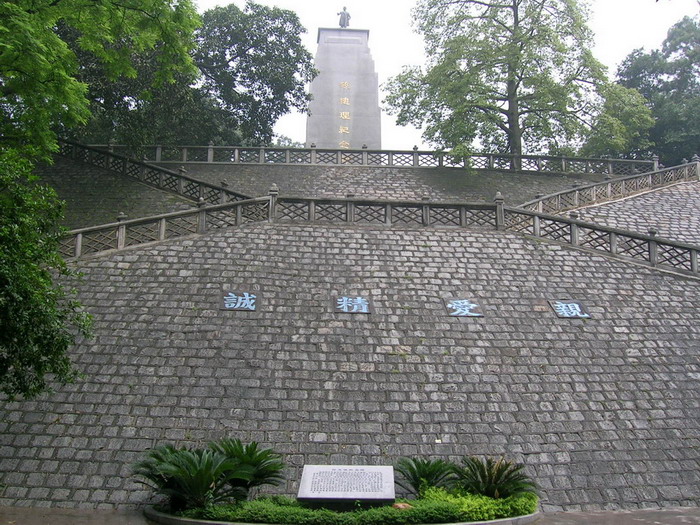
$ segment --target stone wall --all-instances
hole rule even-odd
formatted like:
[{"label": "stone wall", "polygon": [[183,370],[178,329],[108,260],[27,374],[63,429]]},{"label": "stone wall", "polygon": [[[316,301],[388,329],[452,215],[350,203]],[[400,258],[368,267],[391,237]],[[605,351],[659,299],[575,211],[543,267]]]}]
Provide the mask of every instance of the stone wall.
[{"label": "stone wall", "polygon": [[656,230],[659,237],[700,245],[700,182],[691,182],[676,185],[613,202],[576,210],[581,220],[647,234],[650,228]]},{"label": "stone wall", "polygon": [[[699,282],[579,251],[495,231],[358,228],[260,224],[80,261],[80,298],[95,318],[96,338],[80,344],[72,355],[86,378],[38,401],[5,403],[0,416],[0,458],[2,469],[0,504],[91,507],[132,506],[148,502],[148,493],[129,476],[132,463],[149,447],[167,442],[190,446],[225,436],[258,441],[283,453],[289,465],[286,492],[293,494],[304,463],[389,464],[402,455],[458,458],[464,454],[504,454],[523,463],[541,486],[543,510],[621,508],[700,504],[700,361],[697,342],[700,335]],[[259,296],[257,312],[220,311],[223,290],[251,291]],[[367,296],[374,303],[371,315],[332,313],[332,299],[339,294]],[[578,299],[590,309],[591,320],[559,319],[546,302],[555,299]],[[483,306],[484,318],[449,318],[443,299],[467,297]]]}]

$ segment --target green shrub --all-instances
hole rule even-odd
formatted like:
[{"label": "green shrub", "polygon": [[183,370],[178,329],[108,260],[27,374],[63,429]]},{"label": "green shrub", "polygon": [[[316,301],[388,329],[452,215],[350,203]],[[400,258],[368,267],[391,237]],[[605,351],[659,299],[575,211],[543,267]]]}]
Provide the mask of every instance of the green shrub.
[{"label": "green shrub", "polygon": [[536,494],[528,492],[518,494],[503,498],[497,499],[482,495],[470,494],[461,494],[438,488],[430,488],[425,491],[423,497],[425,501],[449,503],[458,507],[460,514],[460,521],[482,521],[505,518],[530,514],[537,510],[539,499]]},{"label": "green shrub", "polygon": [[502,457],[497,460],[490,458],[483,460],[476,457],[465,456],[462,461],[463,466],[454,468],[457,475],[456,487],[466,492],[473,494],[487,496],[491,498],[506,498],[510,496],[528,492],[536,493],[536,485],[527,474],[523,473],[524,465],[508,461]]},{"label": "green shrub", "polygon": [[425,459],[400,458],[394,467],[395,471],[401,476],[396,479],[396,484],[406,490],[411,494],[420,495],[424,489],[431,487],[442,487],[447,488],[452,487],[456,479],[455,467],[452,463],[439,459],[435,460]]},{"label": "green shrub", "polygon": [[256,441],[245,445],[238,439],[225,438],[217,442],[212,442],[208,445],[210,449],[225,456],[238,465],[244,467],[250,471],[251,475],[249,479],[238,479],[232,480],[232,486],[243,488],[247,495],[252,488],[264,485],[279,485],[284,479],[282,472],[285,466],[280,454],[275,453],[272,449],[261,449]]},{"label": "green shrub", "polygon": [[245,492],[234,484],[239,481],[249,480],[251,476],[251,468],[237,464],[223,454],[210,450],[177,449],[171,445],[163,445],[148,452],[148,458],[137,463],[134,468],[134,475],[145,480],[140,482],[152,487],[156,492],[166,496],[171,510],[176,511],[191,508],[204,507],[223,501],[244,497]]}]

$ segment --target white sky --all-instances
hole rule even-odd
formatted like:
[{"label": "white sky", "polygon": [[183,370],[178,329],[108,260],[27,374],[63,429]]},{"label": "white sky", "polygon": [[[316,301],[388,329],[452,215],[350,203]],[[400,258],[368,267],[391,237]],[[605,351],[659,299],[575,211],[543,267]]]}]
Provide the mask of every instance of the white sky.
[{"label": "white sky", "polygon": [[[369,46],[380,82],[380,102],[384,97],[381,86],[389,78],[399,73],[404,65],[423,65],[423,45],[421,37],[412,30],[411,11],[416,2],[412,0],[339,0],[333,3],[326,0],[255,0],[259,4],[274,6],[295,11],[308,32],[303,37],[304,46],[315,56],[318,27],[338,27],[338,13],[345,5],[351,15],[350,28],[370,30]],[[604,0],[589,0],[591,5],[589,25],[595,34],[594,55],[609,68],[609,75],[613,76],[619,64],[632,50],[644,47],[647,51],[660,47],[669,28],[686,15],[693,16],[700,14],[700,0]],[[415,128],[396,126],[393,117],[382,113],[382,147],[386,149],[410,149],[415,145],[426,147]],[[306,115],[295,112],[281,118],[275,127],[276,132],[304,143]],[[219,6],[234,3],[243,9],[246,0],[195,0],[200,12]]]}]

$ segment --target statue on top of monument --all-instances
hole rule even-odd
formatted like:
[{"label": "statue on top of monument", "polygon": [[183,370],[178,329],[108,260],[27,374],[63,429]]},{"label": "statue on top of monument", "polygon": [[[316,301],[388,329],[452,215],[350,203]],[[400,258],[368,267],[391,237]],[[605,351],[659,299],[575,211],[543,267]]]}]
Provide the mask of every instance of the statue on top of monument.
[{"label": "statue on top of monument", "polygon": [[349,26],[349,22],[351,17],[346,7],[343,7],[343,11],[336,13],[340,16],[339,23],[340,27],[342,28],[346,28]]}]

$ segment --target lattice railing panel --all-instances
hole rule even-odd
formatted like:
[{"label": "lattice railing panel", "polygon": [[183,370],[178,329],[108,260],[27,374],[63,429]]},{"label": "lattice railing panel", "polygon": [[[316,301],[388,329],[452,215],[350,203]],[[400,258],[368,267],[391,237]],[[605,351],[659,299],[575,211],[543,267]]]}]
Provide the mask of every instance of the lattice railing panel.
[{"label": "lattice railing panel", "polygon": [[188,216],[169,218],[166,223],[165,238],[171,238],[189,235],[197,232],[197,214],[187,215]]},{"label": "lattice railing panel", "polygon": [[573,208],[578,205],[577,201],[576,192],[572,191],[573,192],[564,193],[559,195],[559,204],[558,206],[560,210],[563,210]]},{"label": "lattice railing panel", "polygon": [[195,181],[184,180],[182,186],[182,194],[185,196],[194,200],[198,200],[200,196],[200,184]]},{"label": "lattice railing panel", "polygon": [[159,221],[149,222],[150,223],[129,225],[126,227],[125,238],[125,246],[132,246],[142,244],[159,240]]},{"label": "lattice railing panel", "polygon": [[162,172],[161,187],[166,190],[174,192],[178,192],[178,177],[175,175]]},{"label": "lattice railing panel", "polygon": [[583,188],[579,191],[578,202],[578,206],[585,206],[596,202],[595,186],[591,186],[593,187]]},{"label": "lattice railing panel", "polygon": [[563,172],[564,170],[562,159],[543,159],[541,171],[546,172]]},{"label": "lattice railing panel", "polygon": [[290,150],[289,161],[290,163],[309,164],[311,163],[311,151],[300,151]]},{"label": "lattice railing panel", "polygon": [[363,165],[363,154],[360,152],[347,152],[343,151],[345,152],[341,152],[341,163],[347,165]]},{"label": "lattice railing panel", "polygon": [[559,202],[559,196],[555,194],[555,196],[541,200],[542,206],[542,213],[554,214],[560,209]]},{"label": "lattice railing panel", "polygon": [[318,151],[316,155],[316,160],[317,164],[338,164],[338,154],[334,151],[330,152],[324,151]]},{"label": "lattice railing panel", "polygon": [[368,153],[368,164],[376,166],[389,166],[389,153]]},{"label": "lattice railing panel", "polygon": [[246,149],[239,149],[239,162],[244,163],[258,163],[260,160],[260,150],[257,148],[252,149],[251,147]]},{"label": "lattice railing panel", "polygon": [[392,165],[399,167],[404,167],[413,166],[413,153],[393,153]]},{"label": "lattice railing panel", "polygon": [[207,162],[208,158],[208,148],[204,147],[188,147],[187,150],[187,161],[192,162]]},{"label": "lattice railing panel", "polygon": [[109,169],[109,157],[105,154],[101,152],[94,152],[90,155],[89,151],[85,161],[91,163],[97,167],[105,169]]},{"label": "lattice railing panel", "polygon": [[608,197],[608,184],[603,184],[605,185],[593,186],[594,196],[594,202],[605,201]]},{"label": "lattice railing panel", "polygon": [[76,236],[72,235],[63,237],[59,241],[58,251],[63,258],[75,257],[75,252]]},{"label": "lattice railing panel", "polygon": [[260,203],[241,204],[242,208],[241,217],[242,215],[242,223],[257,222],[266,221],[269,215],[268,214],[269,202],[264,202]]},{"label": "lattice railing panel", "polygon": [[236,207],[227,209],[211,211],[206,212],[206,217],[207,229],[221,229],[236,226],[237,224],[237,220]]},{"label": "lattice railing panel", "polygon": [[347,205],[343,203],[325,202],[317,202],[315,208],[315,220],[321,222],[330,222],[334,223],[343,222],[347,222]]},{"label": "lattice railing panel", "polygon": [[386,206],[379,204],[355,204],[355,213],[354,222],[359,223],[384,223],[386,218]]},{"label": "lattice railing panel", "polygon": [[657,259],[659,264],[667,264],[675,268],[678,268],[686,270],[692,270],[692,257],[691,259],[692,249],[658,243],[658,248]]},{"label": "lattice railing panel", "polygon": [[586,161],[569,160],[567,163],[567,172],[578,173],[588,173],[588,162]]},{"label": "lattice railing panel", "polygon": [[113,171],[119,172],[123,171],[125,159],[124,159],[117,157],[109,157],[109,169]]},{"label": "lattice railing panel", "polygon": [[234,162],[236,159],[235,152],[236,154],[236,148],[214,148],[213,153],[213,162]]},{"label": "lattice railing panel", "polygon": [[160,175],[162,172],[154,168],[146,167],[143,173],[143,181],[153,185],[159,186],[160,182]]},{"label": "lattice railing panel", "polygon": [[611,182],[609,186],[610,188],[610,196],[611,198],[620,197],[625,195],[624,192],[623,183],[621,182]]},{"label": "lattice railing panel", "polygon": [[610,238],[610,234],[607,232],[583,227],[579,227],[579,245],[581,246],[609,252],[611,251]]},{"label": "lattice railing panel", "polygon": [[456,206],[431,206],[430,211],[430,221],[432,225],[455,226],[460,226],[461,222],[460,217],[460,208]]},{"label": "lattice railing panel", "polygon": [[521,169],[528,171],[539,171],[540,167],[537,159],[524,157],[521,160]]},{"label": "lattice railing panel", "polygon": [[201,188],[202,193],[201,197],[203,198],[205,202],[213,204],[219,203],[221,195],[221,191],[219,189],[202,185]]},{"label": "lattice railing panel", "polygon": [[511,158],[509,157],[497,156],[493,156],[493,165],[494,169],[507,170],[511,168]]},{"label": "lattice railing panel", "polygon": [[136,178],[140,178],[141,172],[141,167],[140,165],[133,162],[128,162],[126,168],[126,175]]},{"label": "lattice railing panel", "polygon": [[279,200],[277,203],[276,219],[283,221],[302,221],[306,222],[310,220],[310,205],[309,201],[293,201]]},{"label": "lattice railing panel", "polygon": [[265,163],[286,163],[286,150],[272,150],[266,149],[264,152],[265,158],[264,156]]},{"label": "lattice railing panel", "polygon": [[84,232],[82,236],[82,247],[81,254],[85,255],[118,248],[117,247],[117,229],[115,226],[114,228],[104,229],[88,232]]},{"label": "lattice railing panel", "polygon": [[505,226],[507,230],[513,231],[525,234],[534,235],[534,217],[530,215],[517,213],[506,211],[505,214]]},{"label": "lattice railing panel", "polygon": [[624,163],[616,162],[612,162],[612,170],[614,174],[619,175],[634,175],[636,172],[633,164]]},{"label": "lattice railing panel", "polygon": [[422,167],[439,167],[439,157],[435,155],[427,153],[419,153],[418,156],[418,165]]},{"label": "lattice railing panel", "polygon": [[[443,158],[443,166],[453,168],[461,168],[465,166],[465,158],[449,155],[445,155]],[[483,166],[481,161],[486,160],[486,165],[488,168],[488,162],[486,159],[479,157],[471,157],[466,161],[468,165],[475,169],[479,169]]]},{"label": "lattice railing panel", "polygon": [[419,225],[423,224],[423,206],[410,206],[408,205],[400,206],[392,206],[392,224],[411,225]]},{"label": "lattice railing panel", "polygon": [[607,173],[609,164],[608,161],[602,160],[592,160],[587,162],[586,171],[592,173]]},{"label": "lattice railing panel", "polygon": [[570,224],[567,222],[563,222],[551,219],[541,218],[540,221],[540,236],[549,239],[569,243],[570,241]]},{"label": "lattice railing panel", "polygon": [[467,225],[488,226],[496,227],[496,219],[495,212],[491,210],[476,210],[466,209],[466,221]]},{"label": "lattice railing panel", "polygon": [[616,253],[622,255],[626,255],[630,257],[643,259],[647,261],[649,260],[649,241],[620,234],[617,238]]}]

